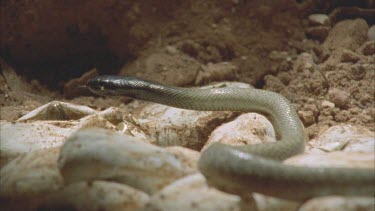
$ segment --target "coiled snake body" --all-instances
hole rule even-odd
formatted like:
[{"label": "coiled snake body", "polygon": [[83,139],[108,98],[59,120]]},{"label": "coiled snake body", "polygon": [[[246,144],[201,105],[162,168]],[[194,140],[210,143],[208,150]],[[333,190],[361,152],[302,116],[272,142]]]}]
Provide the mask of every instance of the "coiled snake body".
[{"label": "coiled snake body", "polygon": [[273,143],[239,146],[231,146],[218,143],[213,144],[203,151],[199,160],[199,168],[209,183],[221,189],[239,194],[251,192],[256,192],[287,199],[305,199],[317,196],[332,195],[374,195],[375,189],[375,169],[361,169],[316,167],[312,168],[286,165],[281,163],[280,161],[304,151],[304,135],[302,126],[295,110],[286,98],[276,93],[264,90],[237,88],[215,88],[211,89],[183,88],[167,86],[130,77],[110,76],[99,76],[89,81],[87,87],[93,92],[100,95],[115,96],[128,96],[136,99],[154,102],[184,109],[217,111],[224,110],[248,112],[257,112],[265,115],[274,126],[278,141]]}]

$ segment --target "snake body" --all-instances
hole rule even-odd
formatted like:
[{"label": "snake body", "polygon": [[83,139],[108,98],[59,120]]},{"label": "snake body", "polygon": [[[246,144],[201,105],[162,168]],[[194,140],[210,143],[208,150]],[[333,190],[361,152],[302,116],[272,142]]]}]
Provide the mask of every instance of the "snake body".
[{"label": "snake body", "polygon": [[274,127],[278,141],[273,143],[238,146],[231,146],[219,143],[212,144],[202,153],[198,163],[200,171],[207,179],[208,183],[213,185],[220,189],[230,192],[240,194],[252,192],[256,192],[281,198],[294,199],[300,200],[318,196],[331,195],[375,195],[375,169],[366,169],[315,167],[314,168],[288,165],[282,164],[280,161],[304,151],[304,134],[302,125],[294,108],[286,98],[276,93],[264,90],[240,88],[220,88],[206,89],[171,87],[131,77],[109,76],[99,76],[89,81],[87,87],[94,93],[109,96],[128,96],[133,98],[191,110],[220,111],[224,110],[261,113],[269,119]]}]

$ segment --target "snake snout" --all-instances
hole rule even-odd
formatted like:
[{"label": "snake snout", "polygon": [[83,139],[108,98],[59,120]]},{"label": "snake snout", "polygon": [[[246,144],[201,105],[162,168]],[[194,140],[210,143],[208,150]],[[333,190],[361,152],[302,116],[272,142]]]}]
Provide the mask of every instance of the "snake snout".
[{"label": "snake snout", "polygon": [[90,79],[86,85],[87,88],[92,92],[99,95],[106,95],[110,94],[111,86],[111,81],[109,77],[107,76],[100,76]]},{"label": "snake snout", "polygon": [[89,80],[86,86],[90,91],[96,94],[100,95],[115,96],[124,95],[132,97],[134,91],[140,89],[144,86],[144,82],[136,78],[131,77],[113,76],[109,76],[103,75],[105,76],[100,76],[93,78]]}]

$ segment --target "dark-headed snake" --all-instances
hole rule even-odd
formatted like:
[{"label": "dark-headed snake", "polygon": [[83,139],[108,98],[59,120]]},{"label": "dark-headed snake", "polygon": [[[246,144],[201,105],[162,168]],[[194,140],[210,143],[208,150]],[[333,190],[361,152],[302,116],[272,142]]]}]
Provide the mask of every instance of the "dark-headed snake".
[{"label": "dark-headed snake", "polygon": [[199,162],[199,168],[209,183],[220,189],[239,194],[255,192],[282,198],[302,200],[317,196],[332,195],[368,195],[373,196],[375,191],[375,169],[320,167],[313,168],[287,165],[279,162],[304,151],[304,134],[302,125],[294,108],[286,98],[274,92],[263,90],[247,88],[220,88],[204,89],[171,87],[131,77],[107,76],[99,76],[89,81],[87,87],[96,94],[108,96],[127,96],[135,99],[144,100],[184,109],[207,111],[220,111],[225,110],[247,112],[257,112],[266,116],[273,124],[277,137],[277,142],[271,143],[240,146],[231,146],[215,142],[202,152]]}]

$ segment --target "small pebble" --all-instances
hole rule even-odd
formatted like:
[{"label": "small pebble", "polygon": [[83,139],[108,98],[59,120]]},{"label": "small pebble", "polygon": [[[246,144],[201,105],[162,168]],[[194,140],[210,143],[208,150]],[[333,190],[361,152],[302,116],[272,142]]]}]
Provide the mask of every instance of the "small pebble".
[{"label": "small pebble", "polygon": [[341,108],[346,106],[349,102],[349,93],[347,93],[347,92],[334,88],[330,90],[328,94],[329,100],[335,104],[337,106]]},{"label": "small pebble", "polygon": [[298,111],[298,114],[305,127],[307,127],[315,123],[315,120],[314,115],[312,111]]},{"label": "small pebble", "polygon": [[375,41],[373,40],[371,41],[369,41],[365,43],[362,47],[362,53],[367,56],[375,54]]},{"label": "small pebble", "polygon": [[357,54],[349,50],[345,49],[344,49],[342,54],[341,57],[341,62],[351,62],[355,63],[360,60],[360,55]]},{"label": "small pebble", "polygon": [[311,54],[307,53],[303,52],[305,53],[301,53],[297,58],[296,65],[297,72],[302,72],[306,70],[313,71],[314,71],[316,64],[314,62],[313,56]]},{"label": "small pebble", "polygon": [[169,46],[169,45],[165,47],[167,53],[172,54],[177,54],[178,52],[178,50],[173,46]]},{"label": "small pebble", "polygon": [[309,104],[304,106],[305,110],[312,111],[315,118],[316,117],[319,115],[319,110],[315,104]]},{"label": "small pebble", "polygon": [[346,110],[344,110],[340,111],[336,116],[335,114],[335,120],[338,122],[345,122],[349,120],[350,116],[350,112]]},{"label": "small pebble", "polygon": [[313,70],[314,64],[311,62],[306,62],[304,65],[304,69],[309,70]]},{"label": "small pebble", "polygon": [[322,105],[323,108],[334,108],[335,106],[335,104],[329,101],[325,100],[323,100],[321,105]]},{"label": "small pebble", "polygon": [[331,23],[329,16],[328,16],[325,14],[313,14],[309,16],[308,19],[311,25],[320,25],[329,26]]},{"label": "small pebble", "polygon": [[321,41],[324,41],[325,39],[328,35],[330,28],[331,27],[323,26],[315,26],[313,27],[307,28],[305,32],[307,36],[313,39]]}]

